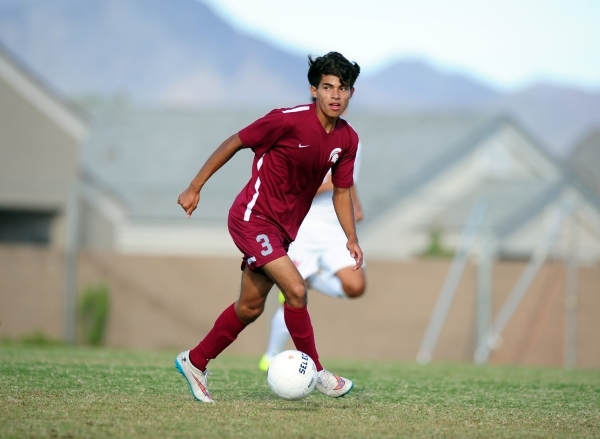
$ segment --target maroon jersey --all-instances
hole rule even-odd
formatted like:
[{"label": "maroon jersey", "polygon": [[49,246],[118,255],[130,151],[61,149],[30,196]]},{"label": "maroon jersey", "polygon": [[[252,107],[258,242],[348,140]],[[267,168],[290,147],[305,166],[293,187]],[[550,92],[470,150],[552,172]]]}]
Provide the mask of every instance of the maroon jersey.
[{"label": "maroon jersey", "polygon": [[315,103],[288,109],[275,109],[239,132],[239,137],[244,145],[251,148],[255,154],[251,179],[236,198],[230,210],[230,214],[247,222],[261,220],[270,221],[279,227],[289,240],[293,241],[302,222],[309,210],[317,190],[323,181],[327,173],[331,168],[333,185],[346,189],[353,185],[353,169],[358,143],[358,135],[344,119],[340,118],[332,131],[327,133],[316,115]]}]

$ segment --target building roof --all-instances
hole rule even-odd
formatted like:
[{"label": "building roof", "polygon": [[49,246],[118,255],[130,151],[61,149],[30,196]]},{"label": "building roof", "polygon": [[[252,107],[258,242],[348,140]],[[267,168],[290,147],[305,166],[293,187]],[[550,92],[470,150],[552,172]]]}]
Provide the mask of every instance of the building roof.
[{"label": "building roof", "polygon": [[600,128],[593,130],[576,145],[567,159],[566,165],[572,176],[578,180],[588,192],[588,194],[600,208]]},{"label": "building roof", "polygon": [[546,206],[557,198],[563,186],[563,182],[560,180],[553,184],[546,182],[517,181],[509,182],[487,182],[479,186],[454,203],[434,220],[435,224],[446,229],[462,229],[466,223],[475,203],[479,201],[486,203],[486,223],[495,233],[499,239],[503,239],[537,214]]},{"label": "building roof", "polygon": [[442,170],[478,145],[482,138],[489,134],[501,121],[497,116],[481,113],[472,113],[442,112],[440,113],[406,113],[394,115],[353,114],[349,119],[359,134],[363,145],[363,156],[358,187],[365,212],[365,223],[390,207],[392,201],[396,202],[411,193]]},{"label": "building roof", "polygon": [[88,133],[88,121],[82,110],[70,103],[48,84],[33,72],[12,53],[0,44],[0,79],[4,80],[13,89],[31,104],[70,135],[79,141]]},{"label": "building roof", "polygon": [[[223,140],[268,111],[148,110],[134,110],[123,108],[111,108],[99,114],[93,130],[83,148],[82,155],[86,176],[99,187],[115,196],[125,207],[132,221],[185,221],[185,216],[176,202],[178,196],[187,186],[207,158]],[[453,163],[461,159],[510,120],[490,114],[445,112],[385,115],[354,113],[348,119],[359,134],[363,145],[363,156],[357,185],[365,213],[365,225]],[[498,226],[510,219],[516,226],[518,218],[525,219],[526,208],[533,208],[551,189],[547,182],[534,185],[514,183],[510,185],[487,186],[478,188],[438,219],[442,224],[458,226],[464,222],[474,198],[485,196],[490,200]],[[192,217],[192,221],[207,222],[224,222],[231,203],[250,177],[252,151],[241,151],[220,171],[215,174],[203,190],[199,207]]]},{"label": "building roof", "polygon": [[[82,159],[86,178],[97,187],[111,194],[122,203],[130,219],[140,221],[169,221],[186,219],[180,207],[176,203],[177,197],[188,185],[203,163],[222,141],[261,115],[260,113],[244,112],[222,114],[210,111],[162,110],[134,110],[119,108],[110,108],[98,115],[91,134],[82,149]],[[203,189],[201,202],[191,221],[217,221],[225,219],[229,208],[235,197],[250,178],[252,151],[241,151],[225,166],[225,170],[216,173]]]}]

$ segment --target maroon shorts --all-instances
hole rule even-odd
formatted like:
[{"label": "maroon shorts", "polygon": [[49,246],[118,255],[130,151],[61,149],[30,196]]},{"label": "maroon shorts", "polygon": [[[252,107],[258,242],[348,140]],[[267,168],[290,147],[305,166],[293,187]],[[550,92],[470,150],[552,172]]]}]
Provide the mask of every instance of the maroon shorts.
[{"label": "maroon shorts", "polygon": [[228,224],[229,232],[235,244],[243,254],[243,258],[241,266],[242,271],[247,266],[250,270],[255,271],[264,265],[287,254],[290,242],[281,231],[278,227],[268,221],[255,218],[248,222],[230,215],[228,217]]}]

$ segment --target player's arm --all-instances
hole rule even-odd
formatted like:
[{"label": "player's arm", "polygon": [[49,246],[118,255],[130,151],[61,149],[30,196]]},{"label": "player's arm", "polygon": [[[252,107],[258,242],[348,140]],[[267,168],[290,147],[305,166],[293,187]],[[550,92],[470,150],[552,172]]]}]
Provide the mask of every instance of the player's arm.
[{"label": "player's arm", "polygon": [[347,237],[347,247],[351,255],[355,259],[356,263],[352,270],[358,270],[361,266],[363,262],[363,256],[362,251],[358,243],[358,240],[356,232],[354,211],[351,192],[350,188],[341,188],[333,186],[333,203],[339,222]]},{"label": "player's arm", "polygon": [[240,150],[244,147],[237,133],[227,139],[214,151],[201,168],[188,187],[180,195],[177,202],[182,206],[189,218],[198,205],[200,198],[200,191],[208,179]]}]

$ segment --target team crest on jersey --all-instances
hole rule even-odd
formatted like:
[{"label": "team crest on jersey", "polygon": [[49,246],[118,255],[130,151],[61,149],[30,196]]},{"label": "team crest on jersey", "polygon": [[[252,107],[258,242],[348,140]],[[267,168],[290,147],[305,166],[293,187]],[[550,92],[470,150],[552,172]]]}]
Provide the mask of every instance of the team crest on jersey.
[{"label": "team crest on jersey", "polygon": [[330,161],[335,164],[337,161],[339,157],[339,153],[343,150],[340,148],[334,148],[330,154],[329,161]]}]

